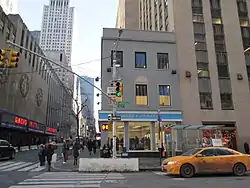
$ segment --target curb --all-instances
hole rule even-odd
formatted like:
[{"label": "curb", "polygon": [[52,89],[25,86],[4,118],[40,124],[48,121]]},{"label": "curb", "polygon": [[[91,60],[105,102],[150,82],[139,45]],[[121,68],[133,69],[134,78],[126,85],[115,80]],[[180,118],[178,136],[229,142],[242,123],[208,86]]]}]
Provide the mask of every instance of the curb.
[{"label": "curb", "polygon": [[161,171],[161,168],[159,167],[154,167],[152,168],[141,168],[140,167],[139,172],[142,172],[153,171],[151,172],[156,171]]}]

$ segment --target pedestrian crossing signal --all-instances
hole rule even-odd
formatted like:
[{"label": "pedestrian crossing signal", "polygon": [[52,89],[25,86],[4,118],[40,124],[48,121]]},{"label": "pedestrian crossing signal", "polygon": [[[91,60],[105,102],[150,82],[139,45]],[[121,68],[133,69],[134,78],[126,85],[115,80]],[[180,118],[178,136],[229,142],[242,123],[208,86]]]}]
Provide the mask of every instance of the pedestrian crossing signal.
[{"label": "pedestrian crossing signal", "polygon": [[102,131],[108,131],[109,129],[109,125],[107,124],[103,124],[102,127]]}]

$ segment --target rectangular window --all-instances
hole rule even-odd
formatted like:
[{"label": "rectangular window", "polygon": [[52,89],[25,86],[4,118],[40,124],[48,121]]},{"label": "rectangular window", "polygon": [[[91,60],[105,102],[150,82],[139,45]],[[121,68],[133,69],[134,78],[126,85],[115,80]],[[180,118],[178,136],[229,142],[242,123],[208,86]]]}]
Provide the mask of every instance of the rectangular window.
[{"label": "rectangular window", "polygon": [[196,33],[205,34],[206,30],[205,32],[205,24],[203,23],[193,23],[193,27],[194,33]]},{"label": "rectangular window", "polygon": [[201,93],[199,94],[200,96],[200,108],[203,109],[211,109],[209,110],[213,109],[212,97],[212,93]]},{"label": "rectangular window", "polygon": [[162,106],[170,106],[171,104],[171,100],[170,89],[170,85],[159,85],[159,105]]},{"label": "rectangular window", "polygon": [[123,67],[123,51],[116,51],[111,51],[111,67],[113,67],[114,53],[115,52],[116,54],[116,64],[120,65],[120,67]]},{"label": "rectangular window", "polygon": [[221,109],[224,110],[233,110],[233,105],[232,94],[230,93],[222,93],[220,94],[221,100]]},{"label": "rectangular window", "polygon": [[217,65],[218,71],[218,77],[221,78],[229,78],[228,66],[226,65]]},{"label": "rectangular window", "polygon": [[168,53],[157,53],[157,68],[160,69],[168,70],[169,68],[169,57]]},{"label": "rectangular window", "polygon": [[146,52],[135,52],[135,68],[147,68],[146,56]]},{"label": "rectangular window", "polygon": [[145,84],[136,84],[136,105],[148,105],[148,98],[147,89],[147,85]]},{"label": "rectangular window", "polygon": [[203,77],[207,78],[210,77],[209,74],[209,68],[208,63],[206,63],[198,62],[197,65],[197,69],[198,77],[201,78],[205,78]]}]

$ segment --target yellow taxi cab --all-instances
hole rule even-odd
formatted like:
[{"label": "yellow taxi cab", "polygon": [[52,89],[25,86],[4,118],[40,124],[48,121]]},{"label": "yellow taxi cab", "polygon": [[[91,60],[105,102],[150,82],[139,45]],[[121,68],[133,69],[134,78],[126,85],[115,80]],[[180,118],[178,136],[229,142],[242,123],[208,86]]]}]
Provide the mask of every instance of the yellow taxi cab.
[{"label": "yellow taxi cab", "polygon": [[193,149],[185,153],[180,156],[173,157],[166,159],[162,162],[162,171],[166,172],[172,175],[179,175],[185,178],[192,178],[195,174],[206,173],[232,173],[237,176],[243,176],[250,168],[250,155],[240,153],[240,152],[228,148],[222,147],[207,147],[205,148],[199,148]]}]

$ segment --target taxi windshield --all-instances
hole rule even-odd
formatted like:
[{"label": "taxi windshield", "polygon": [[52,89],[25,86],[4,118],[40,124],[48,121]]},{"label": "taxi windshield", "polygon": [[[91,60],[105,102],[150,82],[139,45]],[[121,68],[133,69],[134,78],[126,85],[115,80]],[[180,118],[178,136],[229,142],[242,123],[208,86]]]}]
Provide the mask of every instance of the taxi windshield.
[{"label": "taxi windshield", "polygon": [[181,155],[184,156],[191,156],[195,154],[200,151],[202,150],[198,148],[190,150],[189,151]]}]

